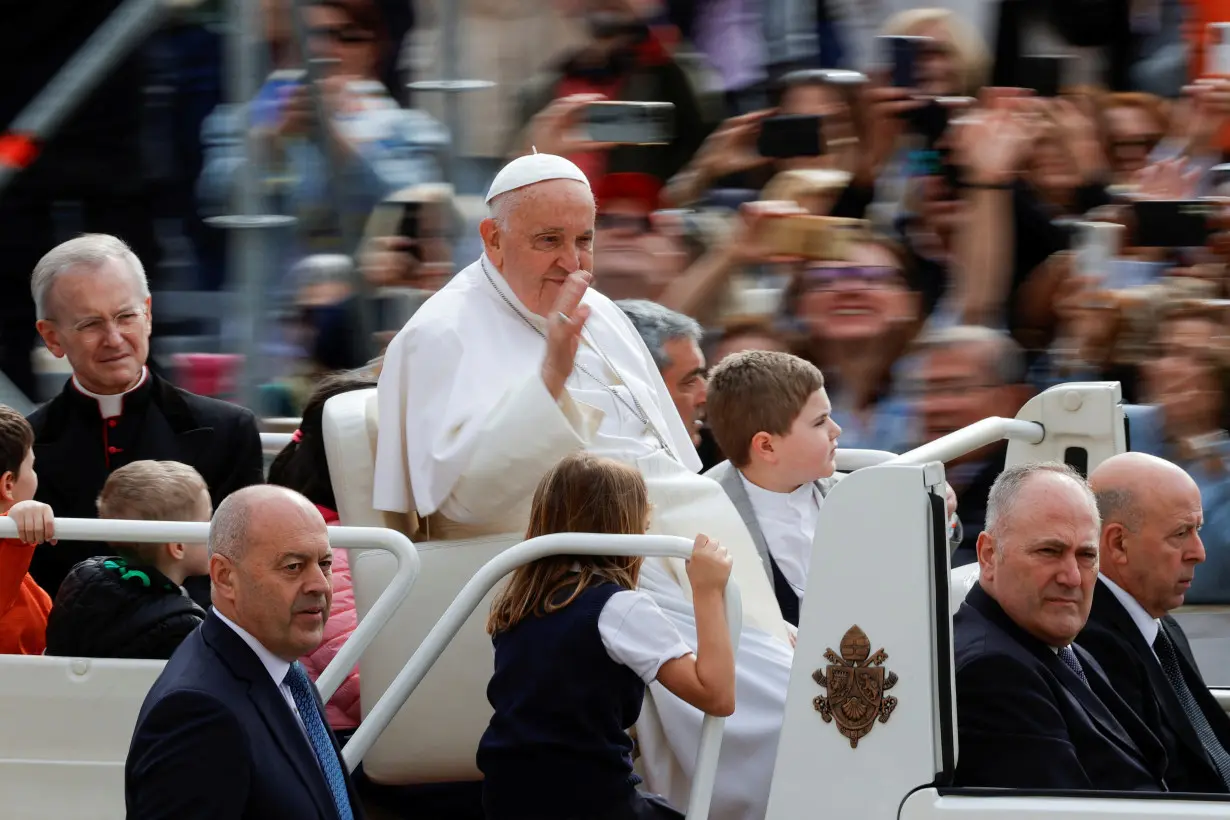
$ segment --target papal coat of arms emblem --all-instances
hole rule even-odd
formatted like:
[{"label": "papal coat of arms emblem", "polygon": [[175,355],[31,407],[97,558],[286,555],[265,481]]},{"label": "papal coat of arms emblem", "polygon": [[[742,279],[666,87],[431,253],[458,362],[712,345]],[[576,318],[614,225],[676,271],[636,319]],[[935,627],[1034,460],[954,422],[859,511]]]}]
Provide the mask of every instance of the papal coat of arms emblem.
[{"label": "papal coat of arms emblem", "polygon": [[870,640],[856,624],[845,633],[840,644],[841,657],[830,648],[826,649],[825,658],[831,663],[823,670],[816,670],[812,675],[816,683],[827,690],[828,694],[815,697],[812,704],[826,723],[835,721],[839,732],[849,739],[852,748],[857,748],[858,741],[870,732],[876,719],[883,723],[887,722],[897,704],[897,699],[883,693],[897,683],[897,674],[887,671],[882,665],[889,657],[882,648],[871,654]]}]

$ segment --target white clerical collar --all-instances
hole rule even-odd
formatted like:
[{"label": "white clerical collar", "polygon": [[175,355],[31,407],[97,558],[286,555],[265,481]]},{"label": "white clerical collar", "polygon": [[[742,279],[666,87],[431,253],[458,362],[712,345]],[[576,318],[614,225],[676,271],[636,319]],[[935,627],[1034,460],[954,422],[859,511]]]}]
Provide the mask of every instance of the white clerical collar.
[{"label": "white clerical collar", "polygon": [[546,332],[546,320],[529,310],[514,293],[502,274],[484,252],[480,257],[479,266],[484,279],[489,279],[494,286],[498,295],[503,296],[515,310],[542,332]]},{"label": "white clerical collar", "polygon": [[105,395],[95,393],[85,388],[78,379],[75,373],[72,377],[72,382],[75,388],[84,395],[97,400],[102,418],[107,419],[122,415],[124,397],[142,386],[148,377],[148,368],[143,367],[141,377],[133,387],[119,394]]},{"label": "white clerical collar", "polygon": [[1159,622],[1150,615],[1134,597],[1104,575],[1099,573],[1099,578],[1110,590],[1128,613],[1146,641],[1147,645],[1152,646],[1157,637],[1159,629]]},{"label": "white clerical collar", "polygon": [[275,686],[281,687],[292,664],[275,655],[271,652],[253,636],[226,617],[214,606],[213,611],[216,616],[242,639],[254,652],[273,680]]}]

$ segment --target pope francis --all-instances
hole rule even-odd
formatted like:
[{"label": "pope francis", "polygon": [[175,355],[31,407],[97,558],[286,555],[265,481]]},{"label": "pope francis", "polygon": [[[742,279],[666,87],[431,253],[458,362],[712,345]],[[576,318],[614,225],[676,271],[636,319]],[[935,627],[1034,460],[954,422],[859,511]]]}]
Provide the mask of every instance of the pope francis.
[{"label": "pope francis", "polygon": [[[434,539],[525,530],[532,491],[544,473],[565,454],[581,449],[636,465],[645,477],[654,507],[653,531],[693,538],[699,531],[719,540],[734,555],[734,574],[743,597],[744,629],[737,658],[738,696],[736,714],[728,720],[711,816],[727,820],[764,816],[792,657],[787,630],[748,531],[720,485],[698,474],[700,461],[649,352],[628,319],[609,299],[590,288],[596,205],[585,175],[566,158],[535,153],[512,161],[496,176],[487,198],[491,216],[480,224],[485,253],[425,303],[389,345],[378,387],[379,422],[374,507],[391,512],[417,512]],[[684,806],[699,735],[701,714],[654,683],[637,729],[648,788]],[[691,641],[696,640],[689,587],[681,560],[647,561],[640,582]]]}]

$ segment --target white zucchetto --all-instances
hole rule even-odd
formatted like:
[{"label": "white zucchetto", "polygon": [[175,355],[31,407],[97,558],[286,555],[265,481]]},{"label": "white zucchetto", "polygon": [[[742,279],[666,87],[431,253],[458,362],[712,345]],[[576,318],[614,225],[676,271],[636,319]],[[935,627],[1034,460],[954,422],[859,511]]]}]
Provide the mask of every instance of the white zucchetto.
[{"label": "white zucchetto", "polygon": [[589,181],[579,167],[565,158],[556,155],[540,153],[533,153],[513,160],[501,169],[494,179],[485,200],[488,204],[496,197],[506,192],[534,184],[555,179],[569,179],[583,183],[589,189]]}]

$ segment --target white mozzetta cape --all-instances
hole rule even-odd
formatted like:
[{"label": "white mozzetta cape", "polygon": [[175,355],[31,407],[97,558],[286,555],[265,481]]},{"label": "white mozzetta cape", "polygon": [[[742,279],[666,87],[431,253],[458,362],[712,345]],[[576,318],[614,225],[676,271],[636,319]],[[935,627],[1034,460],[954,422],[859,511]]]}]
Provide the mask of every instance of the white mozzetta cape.
[{"label": "white mozzetta cape", "polygon": [[[584,448],[602,422],[602,412],[564,397],[557,404],[543,385],[540,373],[547,343],[518,317],[485,276],[479,261],[467,267],[422,306],[388,346],[379,383],[379,434],[374,505],[379,509],[428,515],[438,511],[456,522],[479,523],[506,516],[516,504],[527,501],[547,467],[567,453]],[[700,469],[700,462],[649,353],[630,322],[610,300],[590,288],[582,300],[593,311],[584,331],[621,372],[653,423],[691,473]],[[498,288],[528,317],[541,321],[521,305],[489,260],[486,264]],[[570,394],[581,375],[575,373],[568,386]],[[385,422],[396,417],[405,420],[400,426]]]},{"label": "white mozzetta cape", "polygon": [[[539,374],[547,342],[511,308],[505,297],[526,317],[541,322],[520,304],[492,263],[484,258],[466,268],[421,307],[388,347],[378,386],[379,433],[376,460],[374,508],[394,512],[440,513],[454,522],[483,525],[488,532],[523,531],[533,490],[545,472],[565,454],[584,449],[638,465],[649,484],[655,531],[689,537],[701,531],[721,541],[733,554],[747,621],[785,640],[786,630],[753,543],[737,511],[716,482],[696,474],[701,466],[688,432],[645,345],[626,316],[612,301],[591,288],[582,299],[592,310],[584,333],[615,367],[675,456],[673,460],[654,448],[640,424],[591,379],[575,369],[559,402],[547,392]],[[602,361],[585,343],[578,355],[594,373]],[[680,561],[672,565],[684,597],[690,599],[690,587]]]}]

